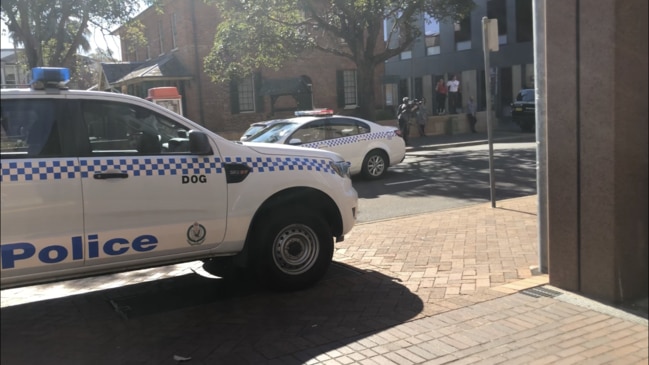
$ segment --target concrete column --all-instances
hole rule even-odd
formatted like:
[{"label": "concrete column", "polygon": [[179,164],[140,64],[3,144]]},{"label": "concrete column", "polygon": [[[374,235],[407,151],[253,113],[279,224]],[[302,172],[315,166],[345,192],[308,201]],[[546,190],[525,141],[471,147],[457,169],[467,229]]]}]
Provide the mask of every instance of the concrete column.
[{"label": "concrete column", "polygon": [[648,256],[647,233],[647,110],[647,78],[647,0],[564,0],[546,2],[546,24],[547,146],[549,271],[551,284],[603,300],[620,302],[647,295]]}]

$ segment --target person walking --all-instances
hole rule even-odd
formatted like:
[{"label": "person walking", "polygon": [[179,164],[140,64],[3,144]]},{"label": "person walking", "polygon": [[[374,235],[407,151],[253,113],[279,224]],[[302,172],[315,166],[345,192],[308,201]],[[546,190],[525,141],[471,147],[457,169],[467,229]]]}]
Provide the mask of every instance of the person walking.
[{"label": "person walking", "polygon": [[421,137],[425,137],[425,126],[427,119],[427,112],[425,104],[426,104],[426,100],[427,99],[423,98],[421,100],[417,102],[416,119],[420,138]]},{"label": "person walking", "polygon": [[436,103],[437,101],[436,109],[437,115],[443,115],[445,111],[445,107],[447,94],[447,88],[443,78],[440,78],[436,86]]},{"label": "person walking", "polygon": [[447,83],[449,103],[449,114],[457,114],[457,109],[459,102],[459,98],[460,82],[454,74],[451,79]]},{"label": "person walking", "polygon": [[472,97],[470,97],[467,103],[466,114],[468,124],[472,133],[477,133],[475,127],[477,122],[476,113],[476,107]]},{"label": "person walking", "polygon": [[409,132],[409,125],[411,117],[412,111],[412,100],[411,102],[407,96],[402,99],[402,104],[399,105],[397,112],[397,117],[400,130],[405,143],[408,144]]}]

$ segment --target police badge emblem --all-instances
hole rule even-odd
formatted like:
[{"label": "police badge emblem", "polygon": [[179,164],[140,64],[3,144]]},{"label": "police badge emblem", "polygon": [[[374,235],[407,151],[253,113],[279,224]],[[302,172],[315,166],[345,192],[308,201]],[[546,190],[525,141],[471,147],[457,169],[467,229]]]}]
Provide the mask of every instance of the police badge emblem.
[{"label": "police badge emblem", "polygon": [[197,222],[196,222],[188,228],[187,233],[187,242],[193,246],[202,244],[205,241],[206,231],[205,227]]}]

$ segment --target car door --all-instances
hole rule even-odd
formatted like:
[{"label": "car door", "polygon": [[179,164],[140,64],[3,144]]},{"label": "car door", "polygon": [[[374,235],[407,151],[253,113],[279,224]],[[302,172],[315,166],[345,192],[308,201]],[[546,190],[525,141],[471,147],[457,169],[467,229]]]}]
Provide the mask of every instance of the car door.
[{"label": "car door", "polygon": [[223,240],[226,224],[227,186],[218,155],[194,155],[189,152],[188,136],[191,128],[177,119],[142,106],[119,101],[80,100],[79,107],[83,126],[87,134],[87,152],[80,158],[86,238],[88,243],[87,265],[128,265],[129,261],[141,263],[160,260],[164,257],[190,257],[215,248]]},{"label": "car door", "polygon": [[329,150],[338,153],[350,163],[353,171],[359,170],[367,151],[369,133],[371,128],[366,124],[354,119],[343,117],[333,117],[327,119],[327,125]]},{"label": "car door", "polygon": [[295,130],[287,139],[287,144],[298,145],[310,148],[317,148],[328,149],[329,145],[327,139],[326,141],[327,136],[325,123],[326,119],[317,119],[312,121],[305,123]]},{"label": "car door", "polygon": [[58,273],[83,267],[82,248],[80,244],[83,233],[83,213],[81,179],[77,172],[78,162],[71,149],[74,145],[71,122],[63,98],[55,96],[39,96],[14,98],[3,95],[1,113],[2,138],[1,149],[1,209],[0,220],[2,284],[44,279],[57,279]]}]

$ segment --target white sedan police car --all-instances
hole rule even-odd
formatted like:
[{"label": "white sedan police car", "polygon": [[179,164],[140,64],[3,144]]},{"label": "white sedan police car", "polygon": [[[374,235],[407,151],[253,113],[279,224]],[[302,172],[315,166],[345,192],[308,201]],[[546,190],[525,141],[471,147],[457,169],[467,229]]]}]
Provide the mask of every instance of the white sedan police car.
[{"label": "white sedan police car", "polygon": [[366,178],[375,179],[384,175],[388,167],[402,162],[405,157],[406,150],[405,143],[398,128],[384,126],[362,119],[348,116],[334,115],[332,110],[328,109],[318,109],[320,110],[296,112],[296,117],[283,120],[274,120],[272,124],[255,135],[248,137],[244,143],[276,143],[328,150],[338,153],[351,164],[350,171],[352,175],[360,173]]},{"label": "white sedan police car", "polygon": [[171,111],[141,98],[116,93],[69,90],[64,87],[68,77],[67,69],[34,69],[32,89],[1,89],[1,215],[0,246],[1,284],[3,288],[196,260],[224,262],[248,268],[273,287],[284,289],[298,289],[311,285],[324,275],[332,259],[334,241],[341,241],[356,223],[357,197],[349,175],[349,164],[335,153],[291,146],[267,145],[248,146],[230,141]]}]

